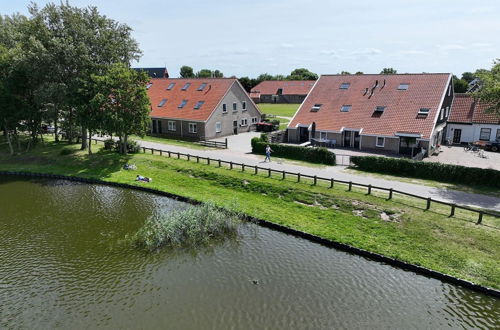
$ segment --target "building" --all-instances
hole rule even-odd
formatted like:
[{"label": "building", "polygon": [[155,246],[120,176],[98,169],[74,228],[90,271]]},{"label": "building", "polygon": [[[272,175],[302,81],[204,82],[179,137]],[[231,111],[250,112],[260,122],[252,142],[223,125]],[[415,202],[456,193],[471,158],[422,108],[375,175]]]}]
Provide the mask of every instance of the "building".
[{"label": "building", "polygon": [[167,70],[166,67],[164,68],[133,68],[133,70],[139,71],[143,71],[151,78],[169,78],[169,75]]},{"label": "building", "polygon": [[456,93],[453,102],[447,128],[447,139],[451,141],[455,144],[466,143],[470,143],[478,141],[491,141],[500,140],[500,116],[492,113],[486,113],[487,105],[478,101],[470,94],[462,94]]},{"label": "building", "polygon": [[198,140],[205,140],[250,131],[261,118],[261,114],[238,80],[234,78],[207,79],[152,79],[147,87],[152,109],[150,116],[152,120],[151,132],[153,135],[168,136]]},{"label": "building", "polygon": [[308,81],[263,81],[250,90],[250,97],[257,103],[295,103],[299,104],[302,103],[316,81],[306,80]]},{"label": "building", "polygon": [[404,74],[384,75],[380,74],[352,75],[322,75],[311,90],[291,121],[287,129],[289,142],[300,143],[316,139],[341,147],[363,150],[373,150],[398,154],[414,155],[423,148],[432,152],[443,139],[443,133],[453,99],[452,76],[448,73],[438,73],[434,74]]}]

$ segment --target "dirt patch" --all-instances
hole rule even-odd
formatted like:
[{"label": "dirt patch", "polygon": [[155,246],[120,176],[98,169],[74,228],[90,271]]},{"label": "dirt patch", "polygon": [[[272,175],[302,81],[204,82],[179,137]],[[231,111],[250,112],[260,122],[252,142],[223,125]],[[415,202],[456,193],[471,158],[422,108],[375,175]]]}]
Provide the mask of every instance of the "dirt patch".
[{"label": "dirt patch", "polygon": [[367,217],[364,215],[364,211],[362,210],[353,210],[352,213],[356,216],[362,217],[365,218]]}]

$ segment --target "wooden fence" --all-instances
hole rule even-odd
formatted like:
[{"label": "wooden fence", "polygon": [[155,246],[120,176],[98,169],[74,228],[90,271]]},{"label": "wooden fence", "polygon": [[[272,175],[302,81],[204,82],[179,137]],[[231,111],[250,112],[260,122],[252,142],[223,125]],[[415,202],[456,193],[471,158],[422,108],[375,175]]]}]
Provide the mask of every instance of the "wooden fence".
[{"label": "wooden fence", "polygon": [[227,149],[228,143],[227,137],[224,142],[215,141],[201,140],[197,142],[198,144],[209,147],[224,149]]},{"label": "wooden fence", "polygon": [[[478,217],[476,223],[481,224],[485,215],[488,215],[496,218],[500,218],[500,214],[485,210],[479,210],[468,206],[437,200],[430,197],[425,197],[414,194],[401,191],[391,188],[380,187],[369,184],[365,184],[349,181],[339,180],[332,178],[327,178],[304,174],[297,172],[291,172],[262,167],[218,159],[188,154],[184,153],[145,147],[141,147],[144,153],[149,152],[153,154],[157,153],[161,156],[167,156],[170,158],[184,159],[188,161],[196,161],[196,163],[204,163],[207,165],[211,165],[215,164],[219,167],[226,166],[231,170],[238,168],[243,172],[253,172],[256,176],[259,172],[263,172],[270,178],[273,174],[278,175],[284,180],[288,177],[292,176],[298,184],[306,179],[311,180],[313,185],[317,185],[320,182],[325,182],[329,188],[333,188],[335,184],[342,184],[347,186],[349,192],[354,187],[367,188],[367,195],[371,195],[374,190],[387,192],[387,199],[391,200],[395,194],[398,194],[422,200],[426,202],[426,210],[430,210],[432,203],[446,205],[450,207],[450,212],[449,217],[453,217],[457,209],[460,209],[476,213]],[[103,141],[95,139],[96,143]]]}]

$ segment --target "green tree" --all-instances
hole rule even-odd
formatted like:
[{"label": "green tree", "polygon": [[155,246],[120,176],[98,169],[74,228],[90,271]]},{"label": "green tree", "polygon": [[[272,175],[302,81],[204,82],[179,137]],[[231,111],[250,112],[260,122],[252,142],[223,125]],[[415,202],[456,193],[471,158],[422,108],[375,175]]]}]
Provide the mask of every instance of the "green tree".
[{"label": "green tree", "polygon": [[242,77],[238,79],[241,84],[245,89],[248,92],[250,92],[252,88],[256,86],[257,85],[257,81],[258,80],[247,77]]},{"label": "green tree", "polygon": [[144,136],[150,124],[150,119],[149,115],[151,107],[145,86],[149,79],[146,73],[133,70],[124,64],[118,63],[110,66],[108,71],[102,75],[93,75],[92,78],[97,92],[90,103],[93,110],[102,121],[102,129],[104,132],[118,136],[120,140],[119,144],[121,153],[127,154],[127,144],[129,135],[135,134],[140,136]]},{"label": "green tree", "polygon": [[379,73],[384,74],[396,74],[397,72],[398,71],[393,68],[383,68],[381,72]]},{"label": "green tree", "polygon": [[339,74],[344,75],[351,75],[351,73],[347,71],[341,71],[341,73]]},{"label": "green tree", "polygon": [[500,59],[497,59],[494,64],[491,70],[480,70],[476,71],[476,73],[481,82],[481,89],[474,95],[479,99],[489,105],[487,111],[496,114],[500,119]]},{"label": "green tree", "polygon": [[216,78],[222,78],[224,77],[223,73],[219,70],[217,70],[217,69],[213,71],[213,77]]},{"label": "green tree", "polygon": [[305,68],[299,68],[292,71],[289,76],[286,77],[287,80],[316,80],[318,79],[318,75],[312,72]]},{"label": "green tree", "polygon": [[454,75],[453,76],[453,84],[454,92],[457,93],[463,93],[467,92],[468,86],[468,84],[466,80],[460,79]]},{"label": "green tree", "polygon": [[194,78],[194,72],[192,67],[184,65],[180,69],[180,77],[183,78]]},{"label": "green tree", "polygon": [[363,75],[364,73],[360,71],[358,71],[354,74],[357,75]]},{"label": "green tree", "polygon": [[467,82],[468,83],[469,83],[476,78],[475,74],[471,72],[464,72],[462,75],[461,79]]},{"label": "green tree", "polygon": [[207,69],[203,69],[199,71],[195,74],[196,78],[212,78],[212,74],[213,74],[211,70]]}]

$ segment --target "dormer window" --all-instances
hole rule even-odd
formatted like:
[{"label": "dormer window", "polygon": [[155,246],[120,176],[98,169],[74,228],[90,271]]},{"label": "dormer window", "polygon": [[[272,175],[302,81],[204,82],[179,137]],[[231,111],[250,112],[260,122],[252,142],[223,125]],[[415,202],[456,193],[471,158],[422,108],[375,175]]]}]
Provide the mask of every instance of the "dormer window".
[{"label": "dormer window", "polygon": [[340,110],[342,112],[349,112],[352,106],[353,105],[343,105]]},{"label": "dormer window", "polygon": [[409,86],[409,83],[401,83],[400,85],[399,83],[398,90],[408,90]]},{"label": "dormer window", "polygon": [[178,107],[180,109],[181,109],[187,104],[188,100],[182,100],[182,101]]},{"label": "dormer window", "polygon": [[190,87],[191,83],[187,82],[189,83],[187,83],[183,86],[182,91],[185,91]]},{"label": "dormer window", "polygon": [[379,112],[383,113],[386,107],[387,106],[378,106],[375,108],[375,112]]},{"label": "dormer window", "polygon": [[344,89],[346,90],[350,87],[350,83],[343,83],[340,85],[340,89]]},{"label": "dormer window", "polygon": [[277,93],[277,95],[282,95],[283,93],[283,88],[278,88]]},{"label": "dormer window", "polygon": [[203,90],[207,85],[207,83],[203,83],[198,87],[197,91],[203,91]]},{"label": "dormer window", "polygon": [[315,112],[319,111],[322,105],[323,104],[313,104],[315,105],[311,108],[311,112]]},{"label": "dormer window", "polygon": [[175,85],[175,83],[170,83],[167,88],[166,90],[171,90]]},{"label": "dormer window", "polygon": [[163,107],[167,101],[167,99],[162,99],[160,103],[159,102],[158,107]]},{"label": "dormer window", "polygon": [[420,116],[426,116],[430,113],[430,109],[428,108],[420,108],[418,114]]},{"label": "dormer window", "polygon": [[202,101],[198,101],[195,106],[194,109],[196,110],[200,109],[200,107],[206,102]]}]

